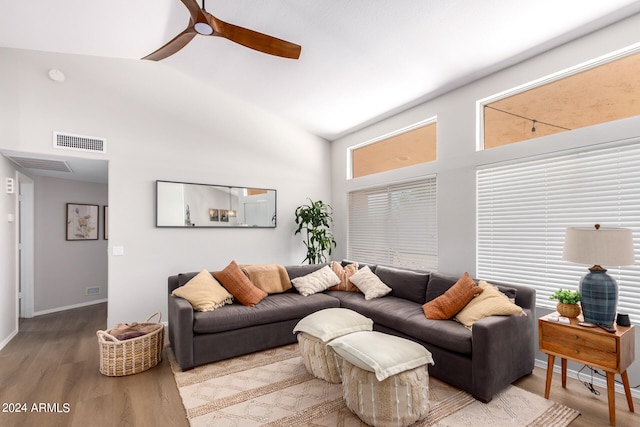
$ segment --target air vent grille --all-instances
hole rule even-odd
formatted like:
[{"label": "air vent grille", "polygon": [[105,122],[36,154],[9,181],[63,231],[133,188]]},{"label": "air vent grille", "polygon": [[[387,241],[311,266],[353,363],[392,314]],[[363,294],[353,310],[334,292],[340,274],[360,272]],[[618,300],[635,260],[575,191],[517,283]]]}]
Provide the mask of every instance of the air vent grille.
[{"label": "air vent grille", "polygon": [[66,162],[66,161],[21,157],[13,156],[8,156],[8,158],[20,167],[25,169],[42,170],[60,172],[64,172],[68,173],[72,171]]},{"label": "air vent grille", "polygon": [[54,148],[58,148],[97,153],[106,153],[106,139],[102,138],[84,136],[64,133],[54,132],[54,138],[53,140]]}]

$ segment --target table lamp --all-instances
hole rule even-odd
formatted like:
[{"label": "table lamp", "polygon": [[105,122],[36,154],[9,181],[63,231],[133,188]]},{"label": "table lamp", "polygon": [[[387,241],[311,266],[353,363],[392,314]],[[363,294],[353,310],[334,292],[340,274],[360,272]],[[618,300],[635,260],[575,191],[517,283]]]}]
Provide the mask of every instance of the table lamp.
[{"label": "table lamp", "polygon": [[592,228],[570,227],[566,230],[563,255],[564,260],[576,263],[590,265],[589,272],[580,280],[579,289],[584,321],[590,323],[612,329],[616,315],[618,296],[618,286],[616,282],[601,265],[619,266],[632,265],[635,261],[632,233],[631,229],[625,228],[606,228],[597,224]]}]

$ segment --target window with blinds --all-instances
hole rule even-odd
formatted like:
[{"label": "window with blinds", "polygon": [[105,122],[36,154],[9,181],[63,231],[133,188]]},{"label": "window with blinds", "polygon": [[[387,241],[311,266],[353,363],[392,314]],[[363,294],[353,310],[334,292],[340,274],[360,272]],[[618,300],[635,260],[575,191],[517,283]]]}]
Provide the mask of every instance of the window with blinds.
[{"label": "window with blinds", "polygon": [[[551,158],[541,158],[510,164],[495,165],[477,170],[477,276],[485,279],[525,284],[537,288],[537,305],[552,308],[556,303],[548,298],[558,288],[577,290],[580,278],[586,274],[589,266],[575,264],[561,260],[566,228],[570,226],[590,227],[597,223],[603,226],[632,228],[636,260],[640,251],[640,139],[630,144],[590,150],[586,152],[558,155]],[[618,312],[628,313],[634,322],[640,323],[640,265],[630,266],[604,266],[619,285]]]},{"label": "window with blinds", "polygon": [[348,247],[347,252],[348,258],[365,263],[389,265],[432,270],[436,270],[438,262],[437,247],[436,177],[431,177],[416,181],[357,191],[349,193]]}]

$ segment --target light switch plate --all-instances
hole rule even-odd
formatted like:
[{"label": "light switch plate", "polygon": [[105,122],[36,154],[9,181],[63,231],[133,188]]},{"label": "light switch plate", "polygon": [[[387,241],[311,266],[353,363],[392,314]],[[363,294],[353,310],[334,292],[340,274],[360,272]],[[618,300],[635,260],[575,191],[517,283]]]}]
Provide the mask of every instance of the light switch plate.
[{"label": "light switch plate", "polygon": [[6,190],[7,194],[13,194],[15,191],[14,179],[12,178],[6,178]]}]

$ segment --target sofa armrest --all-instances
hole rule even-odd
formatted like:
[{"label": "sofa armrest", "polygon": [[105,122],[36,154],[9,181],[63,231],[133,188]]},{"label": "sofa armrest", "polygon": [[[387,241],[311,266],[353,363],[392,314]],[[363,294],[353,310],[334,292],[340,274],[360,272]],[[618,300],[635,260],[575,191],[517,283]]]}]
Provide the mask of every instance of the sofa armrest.
[{"label": "sofa armrest", "polygon": [[169,338],[175,356],[178,363],[183,370],[194,367],[193,340],[193,325],[194,319],[192,306],[188,301],[182,298],[168,295],[168,316]]},{"label": "sofa armrest", "polygon": [[535,309],[531,310],[525,310],[527,316],[490,316],[475,323],[472,328],[472,347],[473,395],[479,400],[486,402],[490,400],[494,394],[500,391],[509,384],[523,376],[529,374],[533,371],[535,360]]}]

